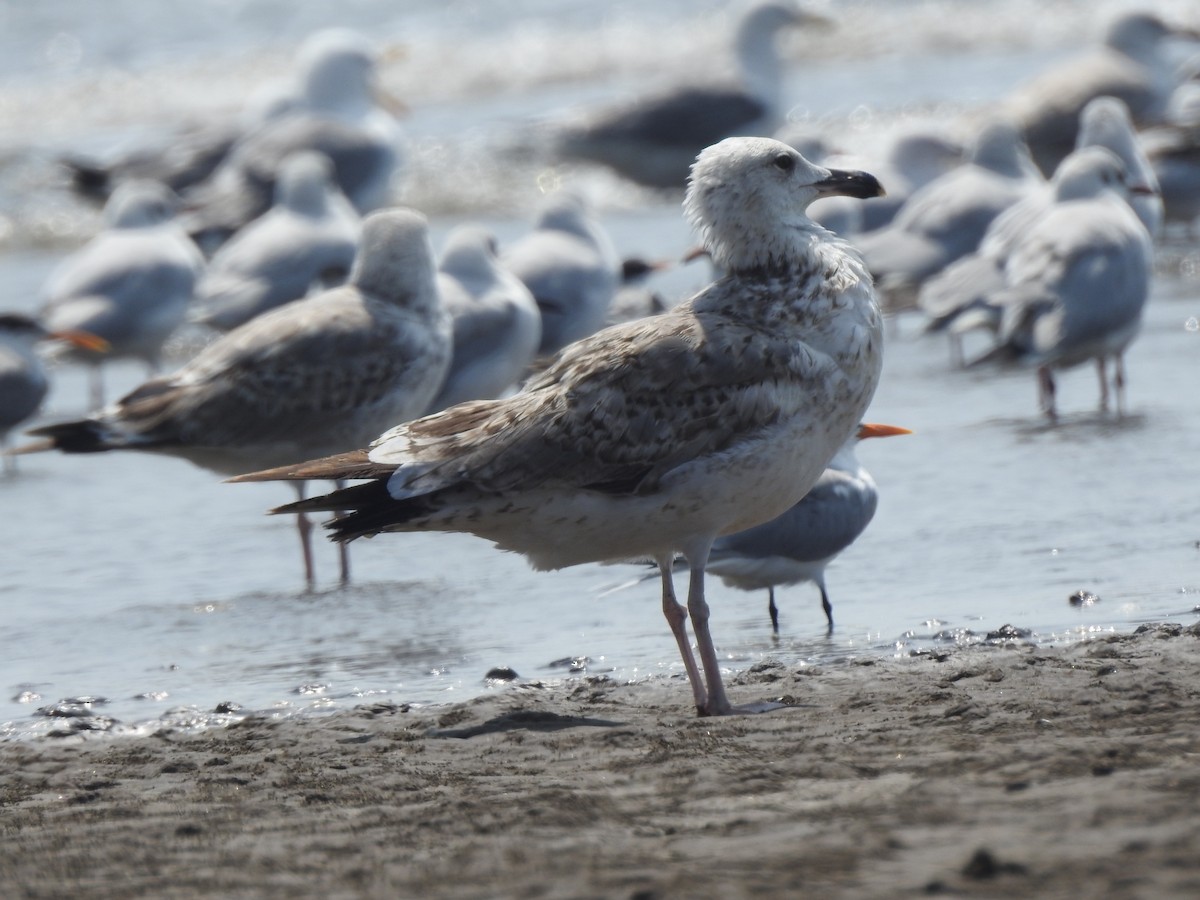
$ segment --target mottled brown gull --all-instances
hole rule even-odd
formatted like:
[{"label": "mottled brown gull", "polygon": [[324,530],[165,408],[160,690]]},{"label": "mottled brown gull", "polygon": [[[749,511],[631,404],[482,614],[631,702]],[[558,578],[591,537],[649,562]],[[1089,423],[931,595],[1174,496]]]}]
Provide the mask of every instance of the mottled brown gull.
[{"label": "mottled brown gull", "polygon": [[[255,318],[211,344],[176,373],[147,382],[117,402],[84,420],[39,428],[30,433],[48,438],[54,447],[70,453],[141,449],[178,456],[226,476],[261,466],[282,465],[363,445],[385,428],[422,413],[442,383],[449,362],[451,342],[449,319],[441,308],[434,283],[434,266],[425,217],[407,209],[376,212],[364,222],[362,245],[347,285],[284,305]],[[300,520],[308,583],[314,581],[306,522]]]},{"label": "mottled brown gull", "polygon": [[[804,495],[863,416],[878,381],[882,359],[881,317],[870,278],[854,249],[807,218],[805,208],[817,197],[840,194],[869,198],[882,192],[874,176],[815,167],[787,145],[766,138],[730,138],[702,151],[693,168],[684,210],[724,276],[699,294],[660,316],[613,326],[567,347],[516,396],[463,404],[390,430],[366,450],[243,477],[239,480],[368,478],[368,482],[278,510],[351,510],[332,521],[333,538],[343,541],[387,531],[459,531],[473,533],[526,556],[537,569],[641,558],[654,558],[662,571],[663,609],[680,651],[700,714],[731,713],[711,632],[703,578],[714,538],[778,516]],[[688,560],[690,579],[686,611],[676,600],[670,571],[677,552]],[[685,627],[690,615],[704,676],[695,661]]]}]

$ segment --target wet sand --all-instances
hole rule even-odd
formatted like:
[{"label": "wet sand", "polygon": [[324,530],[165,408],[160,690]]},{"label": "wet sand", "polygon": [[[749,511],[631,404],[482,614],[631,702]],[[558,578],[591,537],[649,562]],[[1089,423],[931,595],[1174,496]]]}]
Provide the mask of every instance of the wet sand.
[{"label": "wet sand", "polygon": [[1200,897],[1200,626],[1159,625],[1063,648],[976,646],[902,659],[860,660],[830,667],[793,669],[767,662],[731,680],[734,703],[778,699],[790,706],[766,714],[709,720],[689,715],[687,685],[672,678],[623,685],[600,678],[511,685],[461,705],[411,708],[385,703],[308,720],[250,719],[196,736],[162,732],[147,738],[52,739],[0,745],[0,881],[9,897],[621,897],[881,897],[885,896]]}]

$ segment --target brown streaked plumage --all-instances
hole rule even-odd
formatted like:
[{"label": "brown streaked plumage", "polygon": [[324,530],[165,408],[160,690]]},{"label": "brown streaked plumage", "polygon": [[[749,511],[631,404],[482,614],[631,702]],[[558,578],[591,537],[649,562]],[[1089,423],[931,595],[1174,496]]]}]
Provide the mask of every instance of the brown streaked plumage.
[{"label": "brown streaked plumage", "polygon": [[[729,274],[695,297],[661,316],[612,327],[568,347],[519,394],[507,399],[467,403],[397,427],[359,453],[243,476],[235,480],[367,477],[375,480],[279,510],[352,510],[330,524],[339,541],[390,530],[468,531],[526,556],[537,569],[648,557],[659,562],[663,578],[663,609],[677,641],[700,714],[730,713],[709,625],[703,585],[707,556],[714,537],[768,520],[801,499],[859,420],[874,391],[881,365],[880,318],[869,276],[849,245],[812,223],[803,212],[810,201],[827,194],[876,195],[882,190],[870,175],[822,170],[779,141],[735,137],[705,150],[694,167],[685,209],[717,265]],[[691,572],[687,611],[675,600],[670,567],[677,551],[688,559]],[[684,624],[691,616],[704,674],[695,663]]]},{"label": "brown streaked plumage", "polygon": [[[347,285],[279,307],[226,334],[174,374],[148,381],[122,399],[85,420],[44,427],[30,433],[48,438],[64,452],[91,452],[124,449],[148,450],[178,456],[227,476],[257,466],[290,464],[314,455],[340,452],[367,442],[387,426],[422,413],[440,386],[450,359],[450,325],[436,294],[432,253],[424,217],[408,209],[376,213],[364,223],[363,244]],[[311,583],[311,562],[302,523],[307,575]]]}]

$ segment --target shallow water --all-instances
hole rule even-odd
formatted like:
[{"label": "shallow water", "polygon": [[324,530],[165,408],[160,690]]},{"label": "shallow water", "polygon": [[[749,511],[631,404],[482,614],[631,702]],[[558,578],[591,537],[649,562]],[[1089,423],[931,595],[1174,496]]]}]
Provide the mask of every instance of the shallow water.
[{"label": "shallow water", "polygon": [[[492,666],[509,665],[527,680],[579,676],[571,668],[625,678],[682,670],[659,610],[658,585],[635,567],[583,566],[557,573],[533,573],[522,560],[467,536],[395,535],[353,545],[354,586],[338,589],[334,548],[318,547],[319,591],[304,591],[292,521],[262,514],[291,495],[283,485],[228,485],[180,460],[112,454],[97,457],[23,456],[19,478],[0,479],[0,533],[5,576],[0,585],[0,735],[27,736],[90,720],[36,714],[63,699],[105,698],[88,710],[124,722],[204,723],[226,701],[251,709],[335,708],[377,694],[401,702],[441,702],[492,689],[483,678]],[[1065,373],[1060,382],[1061,425],[1048,429],[1036,416],[1033,373],[954,372],[944,342],[917,335],[916,321],[896,321],[871,419],[914,428],[914,436],[866,443],[859,453],[881,487],[880,509],[870,529],[828,572],[838,628],[828,638],[815,588],[781,588],[782,634],[771,637],[764,593],[744,594],[711,581],[715,636],[732,670],[769,656],[796,663],[923,650],[950,641],[978,640],[1007,624],[1029,630],[1031,641],[1061,641],[1156,620],[1194,621],[1200,593],[1197,481],[1200,416],[1195,391],[1200,334],[1187,320],[1200,315],[1200,289],[1195,267],[1157,278],[1142,335],[1128,356],[1130,414],[1121,420],[1095,414],[1096,380],[1090,369]],[[675,199],[642,192],[596,171],[546,167],[538,124],[697,64],[694,48],[718,44],[718,17],[681,19],[674,35],[661,24],[691,4],[655,6],[525,2],[510,42],[495,42],[487,3],[412,4],[404,22],[383,30],[411,48],[391,80],[409,88],[413,161],[403,196],[432,215],[435,243],[462,218],[485,220],[504,242],[525,230],[541,184],[570,183],[590,195],[621,253],[676,257],[690,242]],[[30,4],[0,3],[8,69],[0,69],[0,201],[0,278],[6,307],[30,309],[50,268],[95,227],[95,214],[68,197],[50,160],[64,148],[104,149],[167,126],[179,110],[233,108],[238,80],[279,71],[289,42],[332,19],[327,4],[282,4],[247,2],[179,5],[131,39],[121,22],[94,20],[96,4],[59,4],[35,15]],[[909,21],[900,3],[839,3],[846,40],[799,43],[790,84],[797,117],[820,121],[832,134],[869,145],[905,121],[930,121],[959,129],[1028,72],[1063,55],[1093,30],[1094,4],[1064,4],[1036,35],[1020,25],[1029,3],[921,4]],[[82,372],[59,367],[46,419],[83,414],[87,388]],[[702,285],[704,272],[692,266],[652,284],[671,299]],[[369,24],[382,3],[339,4],[346,24]],[[109,394],[134,386],[145,373],[132,364],[111,373]],[[416,78],[419,62],[447,59],[443,77]],[[1078,588],[1101,597],[1088,608],[1067,603]],[[131,14],[156,5],[126,0],[104,6]],[[1185,5],[1160,2],[1155,7],[1180,16]],[[658,68],[644,61],[650,47],[662,56]],[[235,66],[217,64],[248,47]],[[520,50],[521,66],[501,51]]]}]

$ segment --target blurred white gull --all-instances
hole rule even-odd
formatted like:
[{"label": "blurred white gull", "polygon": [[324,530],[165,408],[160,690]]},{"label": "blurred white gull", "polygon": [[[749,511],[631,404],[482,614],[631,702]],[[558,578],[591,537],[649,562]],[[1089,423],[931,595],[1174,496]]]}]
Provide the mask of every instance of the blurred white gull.
[{"label": "blurred white gull", "polygon": [[434,412],[464,401],[497,398],[514,388],[525,376],[538,351],[542,332],[541,315],[534,297],[524,283],[499,263],[494,236],[482,226],[462,225],[448,234],[437,271],[437,284],[443,306],[453,319],[453,350],[450,368],[440,389],[426,412]]},{"label": "blurred white gull", "polygon": [[151,373],[159,371],[164,342],[182,324],[204,261],[195,245],[174,219],[179,200],[166,186],[150,181],[128,181],[114,191],[105,206],[103,217],[107,227],[58,267],[44,286],[40,318],[50,331],[84,331],[107,341],[108,351],[102,354],[83,349],[70,350],[70,357],[91,366],[91,407],[96,408],[104,403],[103,364],[116,359],[132,358],[144,361]]},{"label": "blurred white gull", "polygon": [[912,433],[906,428],[865,423],[846,440],[807,495],[779,517],[746,530],[718,537],[713,543],[707,571],[720,577],[726,585],[747,591],[767,589],[769,593],[768,610],[774,633],[779,633],[778,610],[775,601],[775,586],[813,582],[818,587],[830,634],[833,630],[833,614],[825,583],[825,569],[864,532],[874,516],[878,501],[877,485],[855,455],[856,444],[863,439]]},{"label": "blurred white gull", "polygon": [[[1074,153],[1061,163],[1050,182],[1025,196],[994,219],[976,251],[961,258],[921,285],[917,304],[928,317],[927,331],[937,331],[950,327],[954,363],[962,365],[961,335],[976,328],[988,328],[994,332],[1000,325],[1000,309],[990,302],[990,296],[1005,287],[1005,267],[1009,255],[1060,196],[1076,194],[1080,180],[1086,193],[1094,181],[1095,161],[1081,165],[1068,163]],[[1127,180],[1138,187],[1130,202],[1153,239],[1162,224],[1163,209],[1156,179],[1134,131],[1124,104],[1116,98],[1102,97],[1091,101],[1082,113],[1078,139],[1080,149],[1090,146],[1101,146],[1113,152],[1125,163]]]},{"label": "blurred white gull", "polygon": [[828,198],[814,204],[811,214],[815,221],[843,235],[874,231],[888,226],[913,193],[963,163],[965,150],[962,144],[938,133],[914,130],[896,136],[877,160],[868,155],[836,154],[823,158],[822,164],[844,168],[865,168],[876,174],[887,189],[887,196],[862,200],[850,198]]},{"label": "blurred white gull", "polygon": [[211,177],[183,195],[190,212],[186,226],[209,253],[248,222],[266,212],[272,200],[274,187],[283,159],[300,150],[316,150],[331,159],[337,185],[361,214],[385,205],[392,195],[392,182],[403,162],[403,133],[378,82],[377,54],[363,35],[345,28],[322,31],[322,40],[309,50],[319,62],[306,70],[305,105],[272,117],[240,139]]},{"label": "blurred white gull", "polygon": [[925,280],[977,248],[992,220],[1042,183],[1015,128],[1003,121],[986,126],[971,149],[969,161],[915,191],[888,227],[856,237],[856,241],[870,269],[894,306],[903,305],[909,292],[916,291]]},{"label": "blurred white gull", "polygon": [[645,186],[664,188],[683,188],[691,165],[702,149],[730,135],[764,135],[772,133],[782,122],[782,86],[783,66],[775,46],[776,33],[784,27],[828,21],[787,0],[773,0],[750,6],[739,21],[733,47],[739,74],[733,83],[689,84],[596,114],[585,123],[566,129],[559,139],[559,153],[565,157],[601,163]]},{"label": "blurred white gull", "polygon": [[60,340],[102,352],[106,344],[99,339],[81,332],[49,332],[33,318],[17,313],[0,313],[0,454],[3,458],[3,467],[6,474],[13,474],[16,470],[15,457],[10,454],[10,434],[12,430],[34,416],[39,410],[50,386],[49,379],[36,350],[38,343],[53,340]]},{"label": "blurred white gull", "polygon": [[1164,218],[1164,208],[1157,178],[1135,130],[1127,106],[1119,98],[1103,96],[1090,101],[1081,114],[1076,149],[1091,146],[1105,147],[1115,153],[1125,165],[1129,182],[1147,191],[1140,190],[1131,196],[1130,203],[1153,240],[1161,230]]},{"label": "blurred white gull", "polygon": [[547,355],[604,327],[610,305],[619,286],[621,262],[608,235],[593,218],[583,200],[570,192],[558,192],[547,197],[531,232],[514,242],[501,252],[501,263],[529,288],[541,312],[542,329],[538,355]]},{"label": "blurred white gull", "polygon": [[[341,452],[366,443],[387,427],[421,414],[442,383],[451,353],[450,323],[439,302],[434,279],[434,264],[424,216],[399,209],[377,212],[364,221],[362,246],[346,285],[273,309],[212,342],[178,372],[149,381],[86,420],[47,426],[29,432],[50,440],[31,449],[58,449],[70,453],[137,449],[176,456],[226,476],[257,467],[295,463],[314,455]],[[299,526],[307,584],[314,584],[309,525],[301,516]],[[342,556],[342,581],[348,580],[348,560]]]},{"label": "blurred white gull", "polygon": [[70,172],[72,188],[86,196],[105,199],[118,184],[129,179],[148,179],[162,182],[178,194],[209,177],[224,160],[236,142],[271,119],[310,108],[310,95],[319,104],[321,87],[340,55],[347,52],[341,28],[314,32],[299,46],[294,61],[294,71],[285,79],[265,83],[252,91],[240,112],[223,119],[206,118],[182,127],[165,140],[119,150],[107,159],[90,159],[75,154],[61,160]]},{"label": "blurred white gull", "polygon": [[314,285],[332,287],[344,282],[356,253],[361,226],[359,216],[332,181],[332,167],[327,157],[312,151],[298,151],[283,162],[275,190],[275,206],[245,227],[215,253],[198,284],[190,320],[227,332],[268,310],[306,295]]},{"label": "blurred white gull", "polygon": [[1087,147],[1069,157],[1073,172],[1057,180],[1055,204],[1043,214],[1013,249],[1005,265],[1005,288],[990,299],[1003,314],[997,348],[972,363],[1005,361],[1037,366],[1040,408],[1052,421],[1057,415],[1052,370],[1095,360],[1100,377],[1100,409],[1108,410],[1109,390],[1106,362],[1113,359],[1118,414],[1123,414],[1125,377],[1122,354],[1138,333],[1152,269],[1153,249],[1149,234],[1130,206],[1130,193],[1148,189],[1128,185],[1124,163],[1103,147]]},{"label": "blurred white gull", "polygon": [[1110,23],[1102,43],[1045,72],[1018,89],[1005,103],[1005,113],[1017,122],[1039,167],[1048,175],[1075,146],[1080,114],[1089,101],[1099,96],[1112,96],[1124,101],[1139,128],[1162,120],[1176,80],[1176,67],[1187,47],[1197,42],[1197,32],[1169,25],[1152,12],[1125,12]]},{"label": "blurred white gull", "polygon": [[[684,210],[725,277],[663,315],[614,326],[570,346],[512,398],[466,403],[393,429],[364,451],[245,477],[239,480],[358,478],[366,483],[279,510],[352,510],[331,522],[334,538],[343,541],[384,531],[468,531],[525,556],[540,570],[592,562],[655,558],[663,577],[662,607],[678,646],[700,715],[730,714],[703,591],[709,547],[718,535],[756,525],[785,511],[809,490],[864,412],[876,387],[882,361],[882,323],[869,276],[853,248],[807,219],[803,209],[818,196],[839,193],[870,197],[881,189],[873,176],[814,167],[784,143],[762,138],[730,138],[702,152],[694,166]],[[671,575],[675,554],[683,553],[691,569],[687,611],[676,601]],[[697,667],[684,624],[691,619],[704,676]]]}]

